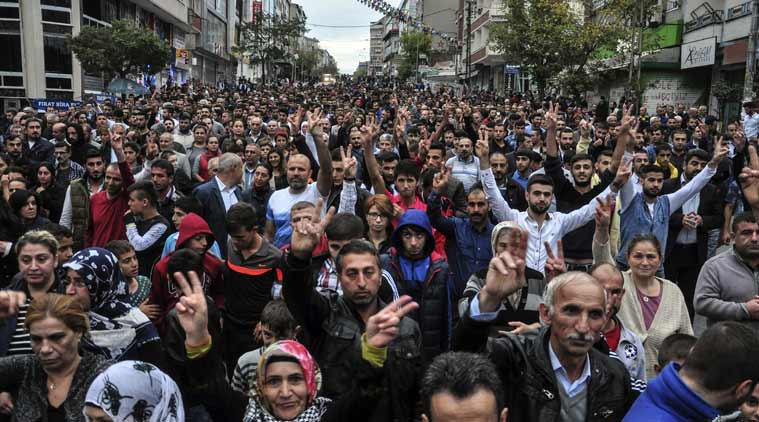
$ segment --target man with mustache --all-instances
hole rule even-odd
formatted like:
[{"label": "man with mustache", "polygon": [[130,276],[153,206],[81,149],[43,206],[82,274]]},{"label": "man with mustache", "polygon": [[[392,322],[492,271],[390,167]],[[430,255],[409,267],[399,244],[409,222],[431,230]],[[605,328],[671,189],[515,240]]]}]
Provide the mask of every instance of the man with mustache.
[{"label": "man with mustache", "polygon": [[632,404],[633,398],[629,376],[623,364],[592,348],[607,320],[607,301],[603,286],[594,278],[586,273],[570,272],[557,276],[547,286],[543,301],[540,305],[540,318],[546,325],[535,335],[508,335],[493,339],[487,339],[491,323],[503,305],[503,301],[526,285],[524,256],[527,252],[528,234],[515,232],[522,247],[513,255],[506,250],[490,261],[485,285],[472,302],[454,331],[453,349],[459,351],[486,352],[495,365],[502,383],[510,387],[504,398],[510,417],[520,421],[550,421],[620,420]]},{"label": "man with mustache", "polygon": [[456,296],[460,295],[471,275],[479,269],[486,268],[492,256],[492,252],[490,243],[493,225],[489,220],[490,207],[485,194],[479,184],[474,185],[467,196],[467,210],[468,218],[452,217],[444,216],[442,212],[441,193],[449,179],[451,171],[446,168],[434,176],[432,190],[427,201],[427,214],[434,228],[445,236],[447,247],[449,264],[451,264]]},{"label": "man with mustache", "polygon": [[420,308],[408,315],[420,325],[422,338],[422,362],[429,362],[438,354],[448,351],[450,343],[452,320],[452,306],[448,283],[448,265],[445,259],[434,251],[435,241],[429,219],[424,211],[410,208],[401,217],[391,237],[391,243],[394,248],[388,255],[381,256],[381,264],[384,281],[380,287],[379,295],[382,300],[389,303],[397,296],[410,295],[415,302],[420,303]]}]

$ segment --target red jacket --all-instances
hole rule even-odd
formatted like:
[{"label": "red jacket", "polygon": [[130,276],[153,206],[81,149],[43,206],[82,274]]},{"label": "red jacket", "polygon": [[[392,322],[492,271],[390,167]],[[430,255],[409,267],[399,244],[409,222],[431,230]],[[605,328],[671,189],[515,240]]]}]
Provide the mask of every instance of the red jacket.
[{"label": "red jacket", "polygon": [[127,240],[124,221],[124,214],[129,210],[128,203],[128,195],[127,188],[135,182],[129,163],[124,162],[118,164],[123,181],[122,189],[116,197],[109,199],[106,189],[97,193],[91,197],[89,210],[90,214],[89,223],[85,235],[84,247],[103,247],[112,240]]},{"label": "red jacket", "polygon": [[[161,309],[159,317],[153,322],[162,332],[164,318],[175,305],[181,296],[181,292],[173,281],[168,276],[168,262],[174,251],[156,263],[151,275],[152,286],[149,303],[160,305]],[[223,274],[224,264],[210,252],[206,252],[203,256],[203,263],[204,273],[202,281],[204,291],[206,295],[212,298],[217,308],[223,311],[224,307],[224,285]],[[188,213],[181,223],[175,251],[180,250],[188,240],[200,233],[204,233],[209,237],[207,250],[212,245],[214,240],[213,235],[207,223],[198,214]]]}]

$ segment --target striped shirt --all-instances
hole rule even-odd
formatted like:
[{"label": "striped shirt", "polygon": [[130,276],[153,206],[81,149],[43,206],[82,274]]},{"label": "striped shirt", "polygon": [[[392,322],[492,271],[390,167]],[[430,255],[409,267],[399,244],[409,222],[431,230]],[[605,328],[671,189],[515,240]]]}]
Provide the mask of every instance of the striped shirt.
[{"label": "striped shirt", "polygon": [[240,357],[234,370],[231,386],[233,390],[246,394],[249,397],[253,397],[253,392],[254,392],[257,379],[257,366],[265,347],[262,347],[255,350],[247,352]]},{"label": "striped shirt", "polygon": [[23,305],[19,306],[16,323],[16,327],[12,336],[7,355],[9,356],[14,355],[27,355],[33,353],[30,340],[30,335],[25,326],[25,321],[28,309],[31,303],[31,298],[29,295],[26,301]]}]

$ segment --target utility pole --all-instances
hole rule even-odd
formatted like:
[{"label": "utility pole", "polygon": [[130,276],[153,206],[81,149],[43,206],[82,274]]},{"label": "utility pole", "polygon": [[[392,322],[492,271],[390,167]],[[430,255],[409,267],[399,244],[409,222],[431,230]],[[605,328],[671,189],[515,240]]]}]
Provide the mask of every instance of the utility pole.
[{"label": "utility pole", "polygon": [[[419,80],[419,47],[420,41],[417,37],[416,50],[416,68],[415,85]],[[424,1],[422,0],[421,3],[421,7],[420,20],[424,25]],[[424,33],[422,30],[422,35],[424,35]]]},{"label": "utility pole", "polygon": [[757,63],[756,51],[759,44],[759,0],[754,0],[751,2],[752,12],[752,17],[748,43],[748,48],[746,62],[746,72],[744,81],[743,96],[743,101],[751,101],[755,95],[753,90],[754,84],[754,80],[756,73],[756,61]]},{"label": "utility pole", "polygon": [[466,69],[465,90],[468,94],[471,75],[471,22],[472,8],[473,0],[467,0],[467,15],[466,28],[467,26],[466,35]]}]

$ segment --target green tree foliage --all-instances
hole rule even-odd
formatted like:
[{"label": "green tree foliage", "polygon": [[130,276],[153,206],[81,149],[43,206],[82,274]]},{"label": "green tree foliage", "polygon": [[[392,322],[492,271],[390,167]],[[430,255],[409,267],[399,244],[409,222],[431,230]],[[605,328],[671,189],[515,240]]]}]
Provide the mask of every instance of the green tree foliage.
[{"label": "green tree foliage", "polygon": [[415,74],[417,63],[417,58],[424,56],[429,57],[431,52],[432,42],[432,35],[417,31],[403,33],[400,38],[402,53],[402,59],[398,71],[398,77],[403,81]]},{"label": "green tree foliage", "polygon": [[276,14],[261,12],[255,16],[253,20],[242,25],[240,33],[240,42],[235,52],[244,54],[248,53],[252,63],[263,63],[267,65],[278,60],[292,59],[297,38],[306,32],[305,20],[293,20]]},{"label": "green tree foliage", "polygon": [[296,59],[297,73],[306,76],[314,76],[316,72],[316,68],[318,63],[319,57],[319,53],[315,50],[302,49],[297,51],[298,58]]},{"label": "green tree foliage", "polygon": [[138,27],[130,21],[122,20],[117,20],[112,23],[112,27],[100,27],[84,26],[78,35],[74,37],[68,36],[67,43],[87,73],[96,74],[102,73],[109,79],[116,75],[123,78],[128,74],[135,73],[155,74],[169,64],[171,59],[171,49],[166,41],[162,40],[152,31]]},{"label": "green tree foliage", "polygon": [[509,64],[516,64],[529,73],[538,85],[541,97],[550,80],[563,75],[563,85],[573,91],[582,92],[587,86],[592,72],[599,69],[589,69],[589,65],[599,66],[595,56],[601,49],[614,51],[621,41],[629,40],[632,16],[639,1],[652,2],[652,0],[606,0],[600,8],[591,0],[583,0],[582,7],[573,9],[568,1],[546,0],[501,0],[506,9],[504,21],[490,25],[490,41],[492,46],[501,53]]}]

